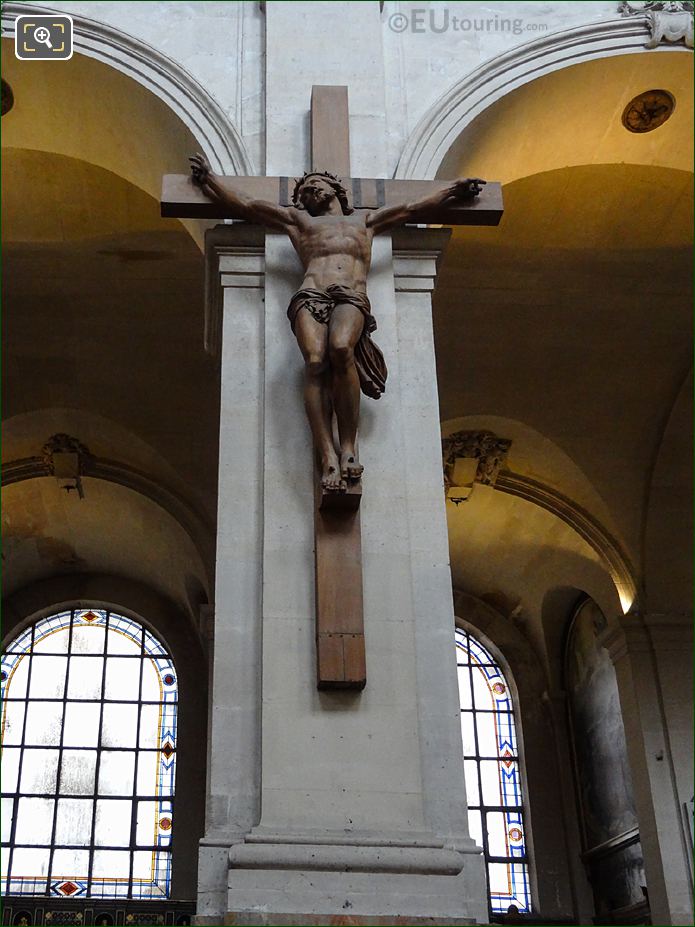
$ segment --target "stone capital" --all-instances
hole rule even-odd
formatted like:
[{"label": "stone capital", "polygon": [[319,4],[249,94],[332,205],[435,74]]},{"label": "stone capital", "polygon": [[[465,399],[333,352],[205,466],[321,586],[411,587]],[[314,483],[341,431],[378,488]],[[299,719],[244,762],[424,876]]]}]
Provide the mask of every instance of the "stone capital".
[{"label": "stone capital", "polygon": [[430,293],[434,290],[439,263],[446,249],[451,233],[450,229],[438,229],[407,227],[395,230],[393,234],[393,251],[394,285],[396,292]]},{"label": "stone capital", "polygon": [[652,652],[650,638],[641,613],[630,611],[625,615],[621,615],[599,636],[598,640],[608,651],[614,665],[629,654],[647,654]]},{"label": "stone capital", "polygon": [[621,617],[601,635],[600,641],[607,649],[614,663],[629,654],[641,654],[667,652],[678,652],[692,649],[693,635],[692,621],[683,613],[668,613],[632,611]]},{"label": "stone capital", "polygon": [[630,0],[623,0],[619,6],[619,11],[623,17],[629,17],[640,16],[645,18],[650,35],[645,47],[651,49],[658,47],[661,43],[670,44],[678,43],[682,41],[687,48],[693,48],[693,0],[647,0],[647,2],[630,2]]},{"label": "stone capital", "polygon": [[212,355],[218,355],[220,350],[221,328],[224,291],[228,289],[246,290],[261,289],[265,287],[265,234],[262,228],[245,223],[236,222],[216,226],[205,233],[205,311],[204,340],[205,350]]}]

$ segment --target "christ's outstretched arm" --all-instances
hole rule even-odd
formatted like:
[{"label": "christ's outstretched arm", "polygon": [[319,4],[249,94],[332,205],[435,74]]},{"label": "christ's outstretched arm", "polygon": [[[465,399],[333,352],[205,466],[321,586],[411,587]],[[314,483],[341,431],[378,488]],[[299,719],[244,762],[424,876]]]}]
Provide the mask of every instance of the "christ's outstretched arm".
[{"label": "christ's outstretched arm", "polygon": [[368,215],[366,222],[367,226],[373,228],[375,233],[383,232],[408,221],[419,214],[424,213],[429,209],[440,207],[450,201],[469,201],[478,195],[486,181],[476,178],[455,180],[451,185],[424,199],[413,203],[406,203],[383,207]]},{"label": "christ's outstretched arm", "polygon": [[264,225],[279,230],[286,231],[288,227],[295,224],[295,213],[293,209],[280,206],[267,201],[254,199],[243,193],[221,184],[203,155],[190,156],[192,179],[205,195],[228,208],[229,218],[242,219]]}]

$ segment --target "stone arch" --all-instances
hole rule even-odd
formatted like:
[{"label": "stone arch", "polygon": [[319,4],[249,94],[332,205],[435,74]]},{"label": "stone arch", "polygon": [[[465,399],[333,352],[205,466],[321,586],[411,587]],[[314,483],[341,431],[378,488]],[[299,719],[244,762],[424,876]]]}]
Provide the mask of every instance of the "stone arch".
[{"label": "stone arch", "polygon": [[491,430],[500,437],[513,440],[508,457],[493,486],[497,492],[517,497],[543,509],[566,524],[600,557],[615,586],[624,611],[628,609],[636,597],[637,583],[634,568],[617,534],[611,513],[598,491],[575,461],[556,443],[524,422],[495,415],[474,414],[444,422],[441,430],[445,436],[460,430]]},{"label": "stone arch", "polygon": [[[405,143],[395,174],[397,178],[433,179],[455,140],[476,117],[513,90],[542,76],[572,65],[606,57],[647,52],[645,44],[649,34],[646,17],[618,17],[614,19],[591,23],[552,33],[514,48],[483,63],[448,89],[420,120]],[[669,51],[688,53],[688,49],[675,49],[670,46]]]},{"label": "stone arch", "polygon": [[[119,71],[140,84],[161,100],[187,128],[206,153],[214,169],[225,174],[253,174],[253,164],[240,135],[215,99],[189,74],[175,61],[144,42],[109,25],[81,15],[74,18],[74,48],[76,52],[95,59]],[[14,22],[17,16],[27,12],[27,6],[19,2],[7,2],[2,7],[2,37],[14,37]],[[41,15],[49,15],[55,11],[50,8],[31,4],[31,12]]]},{"label": "stone arch", "polygon": [[[200,610],[212,597],[214,560],[214,529],[208,517],[190,497],[172,466],[146,441],[113,420],[86,410],[54,408],[14,416],[5,423],[6,442],[2,476],[6,554],[6,597],[35,584],[79,571],[86,574],[110,572],[146,585],[176,604],[197,630]],[[68,433],[85,448],[79,464],[85,499],[66,498],[53,476],[50,461],[42,455],[42,445],[55,433]]]}]

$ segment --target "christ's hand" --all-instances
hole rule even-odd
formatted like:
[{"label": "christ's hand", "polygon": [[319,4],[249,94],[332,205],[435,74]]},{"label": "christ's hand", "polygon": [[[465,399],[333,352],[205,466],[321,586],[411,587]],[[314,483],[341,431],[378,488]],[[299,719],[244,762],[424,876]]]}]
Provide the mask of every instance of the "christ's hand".
[{"label": "christ's hand", "polygon": [[192,180],[198,186],[204,187],[208,184],[212,170],[210,164],[202,154],[197,153],[191,157],[190,156]]},{"label": "christ's hand", "polygon": [[451,198],[460,199],[470,199],[480,194],[482,190],[482,185],[486,185],[486,181],[479,178],[469,178],[465,179],[460,179],[454,182],[448,190],[446,191]]}]

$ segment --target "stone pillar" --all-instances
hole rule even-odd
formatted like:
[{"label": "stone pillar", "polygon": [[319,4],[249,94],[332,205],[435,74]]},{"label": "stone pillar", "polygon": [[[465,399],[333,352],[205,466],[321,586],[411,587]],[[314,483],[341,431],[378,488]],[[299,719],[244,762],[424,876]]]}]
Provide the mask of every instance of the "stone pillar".
[{"label": "stone pillar", "polygon": [[453,638],[454,622],[442,477],[430,296],[436,276],[436,260],[449,234],[439,231],[403,231],[394,259],[389,238],[377,238],[368,288],[379,326],[376,337],[389,363],[388,393],[376,404],[363,399],[359,452],[366,468],[362,506],[363,580],[368,683],[364,692],[318,692],[315,684],[312,448],[301,395],[303,363],[286,318],[286,306],[300,278],[296,257],[286,237],[267,235],[265,255],[240,243],[243,227],[226,227],[208,234],[210,296],[208,339],[215,343],[215,306],[222,314],[222,386],[219,511],[213,697],[207,832],[202,844],[198,924],[326,923],[328,918],[350,915],[352,923],[393,923],[407,910],[411,923],[467,924],[487,921],[485,878],[480,851],[468,836]]},{"label": "stone pillar", "polygon": [[200,847],[198,922],[219,924],[227,910],[228,847],[241,839],[260,818],[260,705],[262,482],[264,266],[263,231],[238,224],[214,228],[206,234],[206,346],[221,359],[221,381],[218,514],[214,638],[211,643],[212,673],[208,735],[208,768],[206,830]]},{"label": "stone pillar", "polygon": [[692,623],[681,616],[631,613],[605,633],[602,642],[607,647],[615,665],[630,764],[653,923],[679,925],[693,922],[692,869],[689,862],[689,841],[683,807],[693,797],[692,646]]},{"label": "stone pillar", "polygon": [[458,685],[452,643],[455,624],[441,455],[441,435],[433,333],[431,295],[436,282],[437,264],[451,235],[450,230],[423,230],[401,229],[394,235],[393,256],[394,285],[397,296],[397,329],[399,360],[399,385],[403,423],[404,456],[401,460],[409,534],[416,659],[422,778],[426,823],[438,833],[445,834],[470,851],[463,773]]}]

